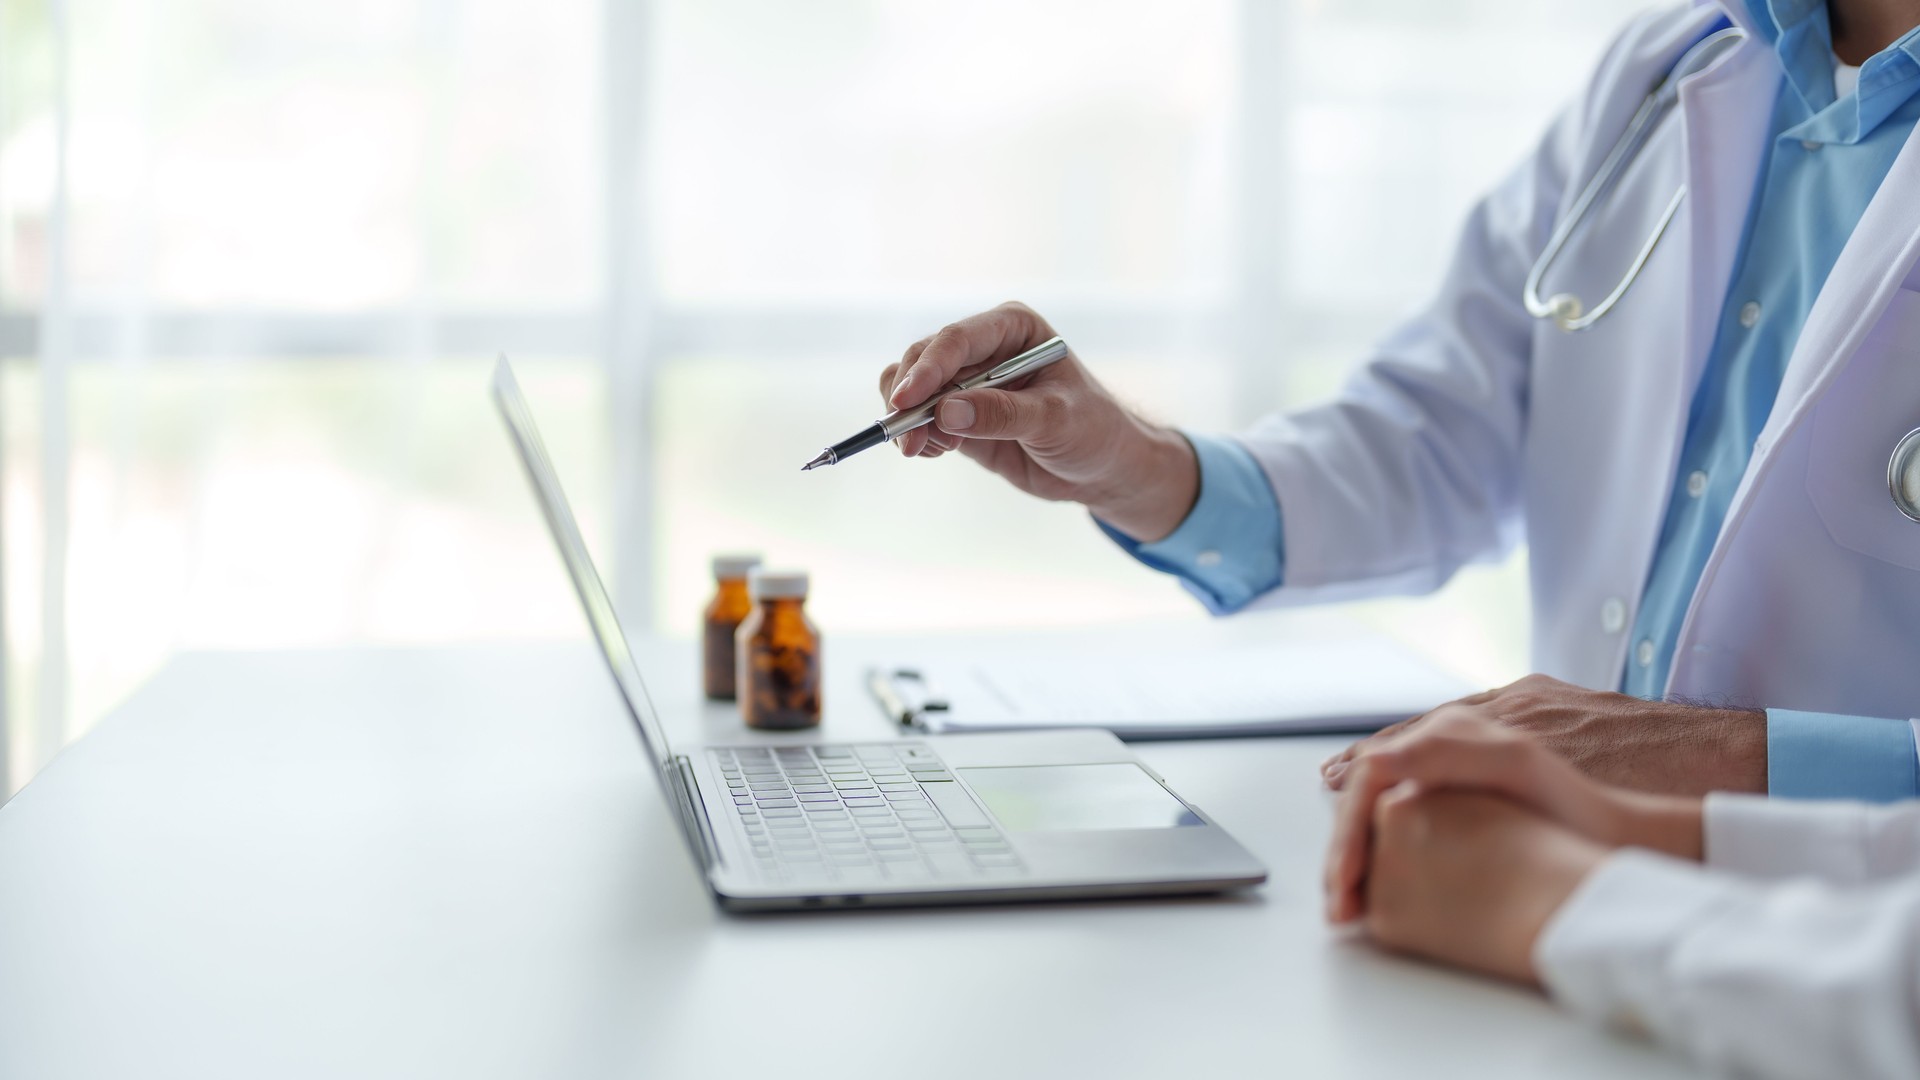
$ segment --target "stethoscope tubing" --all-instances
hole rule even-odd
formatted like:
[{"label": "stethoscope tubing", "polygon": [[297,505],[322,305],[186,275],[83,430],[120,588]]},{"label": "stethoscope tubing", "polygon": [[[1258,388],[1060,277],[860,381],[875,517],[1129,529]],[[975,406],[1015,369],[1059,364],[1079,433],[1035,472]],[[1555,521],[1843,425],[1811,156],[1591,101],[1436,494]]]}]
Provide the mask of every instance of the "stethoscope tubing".
[{"label": "stethoscope tubing", "polygon": [[1575,233],[1582,227],[1595,204],[1611,194],[1625,168],[1639,154],[1654,131],[1678,102],[1679,82],[1709,65],[1721,52],[1745,39],[1745,31],[1731,26],[1711,34],[1690,48],[1656,87],[1647,95],[1610,151],[1556,227],[1525,281],[1522,298],[1526,311],[1535,318],[1550,319],[1565,332],[1587,329],[1614,308],[1638,277],[1688,193],[1685,183],[1679,186],[1618,284],[1589,312],[1573,293],[1560,293],[1543,300],[1540,294],[1544,280]]}]

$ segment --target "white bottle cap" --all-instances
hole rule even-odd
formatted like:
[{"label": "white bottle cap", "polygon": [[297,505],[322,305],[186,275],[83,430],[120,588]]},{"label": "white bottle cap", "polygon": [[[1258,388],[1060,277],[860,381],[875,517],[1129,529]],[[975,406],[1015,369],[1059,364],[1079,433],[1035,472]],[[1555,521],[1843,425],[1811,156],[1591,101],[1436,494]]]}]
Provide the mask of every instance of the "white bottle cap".
[{"label": "white bottle cap", "polygon": [[807,597],[809,586],[809,574],[800,570],[775,570],[755,569],[749,573],[749,591],[753,600],[776,599],[803,599]]},{"label": "white bottle cap", "polygon": [[763,561],[760,555],[751,553],[726,553],[713,556],[711,561],[712,573],[716,580],[742,578]]}]

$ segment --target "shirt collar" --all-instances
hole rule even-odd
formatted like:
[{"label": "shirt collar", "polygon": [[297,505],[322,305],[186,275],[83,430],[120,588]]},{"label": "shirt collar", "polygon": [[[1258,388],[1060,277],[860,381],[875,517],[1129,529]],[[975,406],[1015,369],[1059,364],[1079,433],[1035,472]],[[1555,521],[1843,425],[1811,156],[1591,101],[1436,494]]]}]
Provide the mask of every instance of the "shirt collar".
[{"label": "shirt collar", "polygon": [[1833,82],[1834,59],[1830,24],[1826,0],[1727,0],[1725,6],[1731,21],[1772,48],[1780,60],[1788,86],[1804,108],[1805,130],[1795,134],[1825,142],[1852,143],[1866,137],[1920,90],[1920,27],[1910,32],[1862,64],[1858,88],[1850,100],[1836,103]]}]

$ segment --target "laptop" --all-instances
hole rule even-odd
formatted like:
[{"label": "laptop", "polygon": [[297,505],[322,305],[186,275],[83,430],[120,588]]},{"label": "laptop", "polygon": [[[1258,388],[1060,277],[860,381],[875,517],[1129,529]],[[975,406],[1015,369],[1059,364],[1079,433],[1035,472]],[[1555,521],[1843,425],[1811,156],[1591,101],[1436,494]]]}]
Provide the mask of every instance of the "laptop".
[{"label": "laptop", "polygon": [[1020,901],[1216,892],[1265,882],[1267,869],[1206,814],[1174,791],[1109,732],[1085,729],[811,743],[742,741],[729,745],[670,745],[511,366],[500,357],[491,388],[596,640],[677,823],[716,901],[728,911],[753,911]]}]

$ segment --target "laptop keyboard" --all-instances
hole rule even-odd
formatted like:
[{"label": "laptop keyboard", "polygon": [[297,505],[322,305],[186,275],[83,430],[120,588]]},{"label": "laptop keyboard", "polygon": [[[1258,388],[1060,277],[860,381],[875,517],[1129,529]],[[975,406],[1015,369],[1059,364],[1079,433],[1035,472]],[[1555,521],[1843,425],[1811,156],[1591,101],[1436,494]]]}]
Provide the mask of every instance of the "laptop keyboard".
[{"label": "laptop keyboard", "polygon": [[930,748],[909,744],[712,748],[708,752],[729,789],[736,820],[762,876],[774,880],[823,877],[839,882],[908,882],[1021,876],[1026,871],[1002,833]]}]

